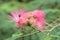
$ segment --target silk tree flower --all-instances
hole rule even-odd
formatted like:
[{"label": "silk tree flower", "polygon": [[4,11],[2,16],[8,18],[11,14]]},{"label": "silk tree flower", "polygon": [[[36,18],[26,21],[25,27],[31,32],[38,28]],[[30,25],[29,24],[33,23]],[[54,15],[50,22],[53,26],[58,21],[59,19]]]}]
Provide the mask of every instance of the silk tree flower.
[{"label": "silk tree flower", "polygon": [[35,17],[36,17],[35,20],[36,18],[35,24],[38,29],[42,32],[44,31],[46,20],[45,22],[45,17],[46,15],[44,14],[46,13],[41,10],[36,10],[33,12]]},{"label": "silk tree flower", "polygon": [[39,10],[35,10],[32,12],[30,12],[26,13],[30,16],[29,17],[28,19],[30,20],[28,20],[30,24],[37,27],[39,31],[40,30],[42,33],[44,31],[45,25],[45,13],[43,11]]},{"label": "silk tree flower", "polygon": [[18,27],[23,28],[24,28],[23,25],[28,25],[28,23],[33,26],[36,26],[38,30],[40,30],[42,33],[44,31],[45,25],[45,13],[44,12],[40,10],[36,10],[29,12],[24,12],[24,9],[20,9],[20,11],[18,12],[16,11],[11,13],[11,17],[16,23]]},{"label": "silk tree flower", "polygon": [[10,18],[14,21],[15,21],[18,28],[24,28],[21,26],[25,25],[24,26],[27,24],[26,20],[27,22],[26,17],[27,17],[25,13],[24,14],[24,9],[20,9],[20,12],[17,11],[11,12]]}]

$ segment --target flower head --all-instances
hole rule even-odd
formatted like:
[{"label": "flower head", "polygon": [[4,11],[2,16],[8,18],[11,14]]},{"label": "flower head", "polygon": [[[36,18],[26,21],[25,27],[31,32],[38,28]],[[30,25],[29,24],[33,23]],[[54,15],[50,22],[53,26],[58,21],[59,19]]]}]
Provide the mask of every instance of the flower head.
[{"label": "flower head", "polygon": [[17,11],[11,12],[11,16],[10,16],[12,20],[14,20],[16,23],[19,28],[21,25],[26,25],[27,21],[26,23],[26,17],[25,19],[26,15],[24,12],[24,9],[20,9],[20,12]]},{"label": "flower head", "polygon": [[40,30],[42,33],[44,31],[45,25],[45,21],[46,23],[45,18],[45,13],[41,10],[35,10],[31,12],[27,12],[27,13],[29,17],[28,18],[28,22],[32,25],[37,27],[39,31]]}]

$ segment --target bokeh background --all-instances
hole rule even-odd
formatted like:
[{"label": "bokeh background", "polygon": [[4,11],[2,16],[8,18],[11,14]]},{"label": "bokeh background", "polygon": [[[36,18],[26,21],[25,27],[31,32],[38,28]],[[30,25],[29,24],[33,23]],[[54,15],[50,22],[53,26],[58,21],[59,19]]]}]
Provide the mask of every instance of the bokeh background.
[{"label": "bokeh background", "polygon": [[[0,0],[0,40],[60,40],[60,0]],[[39,32],[39,31],[28,26],[25,31],[26,32],[23,32],[19,29],[14,26],[16,24],[14,22],[10,20],[9,15],[11,11],[21,10],[19,9],[22,8],[23,8],[27,11],[32,11],[38,9],[43,10],[46,14],[46,30],[51,30],[48,32],[44,32],[46,33]]]}]

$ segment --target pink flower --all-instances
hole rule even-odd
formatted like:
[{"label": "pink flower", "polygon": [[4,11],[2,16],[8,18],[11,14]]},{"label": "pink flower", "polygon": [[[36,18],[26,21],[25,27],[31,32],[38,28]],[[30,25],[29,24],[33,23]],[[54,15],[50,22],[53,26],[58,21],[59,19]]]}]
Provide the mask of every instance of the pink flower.
[{"label": "pink flower", "polygon": [[19,28],[21,25],[26,25],[27,21],[26,23],[26,17],[25,19],[26,15],[24,12],[24,9],[20,9],[20,12],[16,11],[15,12],[11,12],[11,16],[10,16],[12,20],[14,20],[16,23]]},{"label": "pink flower", "polygon": [[45,18],[45,13],[41,10],[36,10],[33,12],[36,17],[36,21],[35,21],[38,29],[42,32],[44,31],[45,25],[45,21],[46,23]]},{"label": "pink flower", "polygon": [[36,10],[32,12],[27,13],[30,15],[30,20],[29,18],[30,22],[29,20],[30,24],[31,24],[37,27],[39,31],[40,30],[42,33],[44,31],[45,25],[45,13],[43,11],[39,10]]}]

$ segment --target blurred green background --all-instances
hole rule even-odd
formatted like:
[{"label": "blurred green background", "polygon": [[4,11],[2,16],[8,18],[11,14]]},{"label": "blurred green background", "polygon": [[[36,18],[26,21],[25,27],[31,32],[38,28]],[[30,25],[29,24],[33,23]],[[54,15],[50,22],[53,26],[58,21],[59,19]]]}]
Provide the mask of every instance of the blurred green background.
[{"label": "blurred green background", "polygon": [[[0,40],[60,40],[60,25],[57,24],[60,24],[60,0],[0,0]],[[32,10],[40,9],[40,10],[43,10],[46,13],[46,20],[48,24],[46,26],[48,28],[46,30],[49,30],[51,28],[56,26],[56,28],[53,31],[51,31],[49,35],[47,35],[48,32],[42,33],[41,32],[37,32],[37,30],[36,29],[33,29],[31,27],[28,26],[23,34],[22,31],[14,26],[16,24],[10,20],[9,15],[11,11],[16,11],[16,10],[20,10],[20,8],[24,8],[25,10],[27,10],[27,11],[32,11]],[[22,35],[27,35],[27,36],[23,36],[23,37],[21,37]],[[27,35],[27,34],[31,34],[32,33],[32,35]],[[51,25],[50,27],[49,25]],[[35,31],[36,33],[34,33]],[[57,20],[57,21],[56,21]],[[57,25],[57,26],[56,25]]]}]

